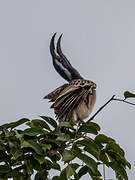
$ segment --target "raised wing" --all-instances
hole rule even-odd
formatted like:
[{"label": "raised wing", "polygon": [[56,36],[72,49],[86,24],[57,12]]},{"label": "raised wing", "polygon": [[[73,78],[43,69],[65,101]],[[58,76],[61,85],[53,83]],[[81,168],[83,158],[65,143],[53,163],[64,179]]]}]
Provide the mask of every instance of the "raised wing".
[{"label": "raised wing", "polygon": [[62,91],[69,85],[67,84],[65,84],[61,86],[56,89],[44,97],[43,99],[48,99],[51,101],[49,102],[54,102],[59,96]]},{"label": "raised wing", "polygon": [[[70,83],[69,84],[65,89],[63,89],[56,100],[51,107],[52,108],[54,108],[56,116],[56,118],[60,120],[61,121],[69,121],[73,118],[75,118],[78,120],[82,120],[82,119],[87,117],[91,111],[95,103],[95,90],[96,86],[95,83],[91,82],[92,81],[83,80],[77,79],[79,80],[75,80]],[[74,113],[76,113],[75,116],[77,117],[73,117],[74,115]]]}]

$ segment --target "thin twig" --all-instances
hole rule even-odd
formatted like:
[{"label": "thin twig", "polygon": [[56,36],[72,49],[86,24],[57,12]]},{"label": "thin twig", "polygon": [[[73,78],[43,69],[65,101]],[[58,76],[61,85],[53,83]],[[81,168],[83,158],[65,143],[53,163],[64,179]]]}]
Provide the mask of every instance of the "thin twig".
[{"label": "thin twig", "polygon": [[114,100],[115,95],[113,95],[105,104],[98,109],[98,111],[86,122],[89,122],[94,119],[97,114],[108,104],[113,100]]},{"label": "thin twig", "polygon": [[108,104],[113,100],[122,102],[132,105],[134,105],[135,107],[135,103],[130,103],[132,102],[127,101],[124,99],[120,99],[114,98],[115,96],[114,94],[104,105],[100,107],[97,111],[87,122],[89,122],[94,119],[97,114]]},{"label": "thin twig", "polygon": [[105,164],[103,162],[103,176],[104,180],[106,180],[105,171]]},{"label": "thin twig", "polygon": [[113,98],[113,100],[114,100],[126,103],[131,105],[135,105],[135,104],[125,100],[124,98],[123,100],[121,99]]}]

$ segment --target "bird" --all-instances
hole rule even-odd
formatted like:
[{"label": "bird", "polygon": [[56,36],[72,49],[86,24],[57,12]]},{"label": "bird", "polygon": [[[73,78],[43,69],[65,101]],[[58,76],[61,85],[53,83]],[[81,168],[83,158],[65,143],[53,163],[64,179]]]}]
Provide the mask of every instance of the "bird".
[{"label": "bird", "polygon": [[52,36],[50,43],[50,51],[52,58],[53,65],[58,74],[68,82],[57,88],[53,91],[44,97],[44,99],[49,99],[49,102],[53,102],[53,103],[50,108],[53,108],[56,116],[56,120],[60,122],[65,122],[80,123],[89,116],[92,111],[93,108],[96,101],[96,84],[92,81],[84,79],[77,70],[73,67],[69,61],[63,53],[61,47],[61,39],[63,34],[62,33],[58,39],[56,47],[54,43],[55,39],[56,33]]}]

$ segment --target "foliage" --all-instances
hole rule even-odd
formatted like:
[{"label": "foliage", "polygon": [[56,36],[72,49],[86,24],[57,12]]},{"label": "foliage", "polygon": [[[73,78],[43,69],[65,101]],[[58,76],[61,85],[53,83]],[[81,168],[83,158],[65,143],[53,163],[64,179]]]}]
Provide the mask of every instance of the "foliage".
[{"label": "foliage", "polygon": [[[34,179],[37,180],[51,179],[54,180],[63,180],[70,179],[79,180],[83,176],[88,173],[90,177],[94,180],[101,180],[102,176],[99,170],[99,166],[103,164],[113,169],[116,174],[117,180],[128,180],[126,168],[131,168],[130,163],[126,160],[124,151],[117,143],[114,139],[103,134],[100,134],[100,127],[98,124],[89,121],[77,127],[72,124],[68,122],[62,122],[59,124],[53,119],[49,117],[42,116],[38,119],[30,120],[25,118],[20,120],[16,122],[8,123],[0,126],[0,179],[6,180],[13,177],[13,180],[30,180],[34,173]],[[58,172],[58,176],[50,177],[50,170],[54,169]],[[27,125],[24,130],[17,127],[23,124]],[[65,165],[61,167],[61,162]]]}]

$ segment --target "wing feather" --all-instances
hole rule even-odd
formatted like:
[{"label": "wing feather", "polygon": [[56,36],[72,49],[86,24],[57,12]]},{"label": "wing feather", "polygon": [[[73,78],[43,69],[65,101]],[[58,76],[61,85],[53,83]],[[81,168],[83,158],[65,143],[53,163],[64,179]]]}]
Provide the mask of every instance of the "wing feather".
[{"label": "wing feather", "polygon": [[62,97],[61,101],[59,98],[57,99],[58,103],[56,105],[54,102],[54,108],[56,112],[57,119],[63,119],[65,116],[67,120],[70,119],[70,115],[71,116],[73,111],[79,104],[84,97],[84,95],[87,91],[87,90],[83,88],[79,88],[79,89],[72,91],[72,93],[65,95],[63,99]]},{"label": "wing feather", "polygon": [[50,102],[52,102],[56,100],[60,94],[68,85],[69,84],[65,84],[61,86],[56,89],[44,97],[43,99],[50,99]]}]

